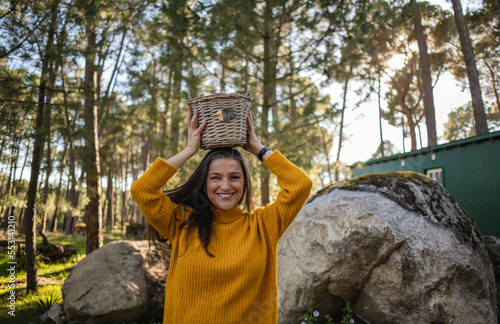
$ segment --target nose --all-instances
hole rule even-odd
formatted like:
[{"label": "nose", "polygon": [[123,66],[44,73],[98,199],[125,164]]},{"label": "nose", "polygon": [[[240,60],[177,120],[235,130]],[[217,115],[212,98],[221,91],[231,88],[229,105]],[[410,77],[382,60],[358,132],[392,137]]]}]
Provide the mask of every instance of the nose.
[{"label": "nose", "polygon": [[230,188],[230,186],[229,179],[223,178],[220,185],[221,189],[226,190]]}]

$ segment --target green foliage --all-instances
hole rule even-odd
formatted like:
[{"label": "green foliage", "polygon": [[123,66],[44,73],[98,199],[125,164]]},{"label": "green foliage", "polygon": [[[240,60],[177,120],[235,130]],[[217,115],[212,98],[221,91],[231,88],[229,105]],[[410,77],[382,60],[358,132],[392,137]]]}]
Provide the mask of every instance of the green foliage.
[{"label": "green foliage", "polygon": [[[379,146],[376,151],[372,154],[371,159],[370,157],[371,160],[393,155],[401,153],[395,148],[395,147],[393,143],[388,140],[384,140]],[[382,143],[383,145],[383,150],[384,154],[382,156]]]},{"label": "green foliage", "polygon": [[51,295],[40,297],[40,298],[37,302],[38,307],[38,311],[43,313],[47,311],[51,308],[51,306],[57,303],[62,300],[60,296],[51,294]]},{"label": "green foliage", "polygon": [[[472,104],[468,103],[453,110],[448,114],[448,120],[445,125],[444,138],[449,141],[453,141],[467,138],[476,135],[475,124],[473,114]],[[491,105],[486,112],[486,116],[488,121],[488,126],[491,131],[500,130],[500,114],[496,110],[496,106]]]},{"label": "green foliage", "polygon": [[347,301],[346,306],[343,310],[343,317],[341,321],[341,324],[345,324],[354,323],[352,312],[349,301],[348,303]]},{"label": "green foliage", "polygon": [[474,121],[471,102],[469,104],[459,107],[452,111],[448,115],[448,120],[445,126],[444,138],[449,141],[453,141],[467,138],[475,135]]},{"label": "green foliage", "polygon": [[[318,322],[320,314],[312,308],[312,304],[310,302],[308,305],[308,311],[304,316],[304,321],[300,323],[303,324],[313,324]],[[327,322],[325,323],[328,324],[334,324],[333,320],[329,314],[326,314],[324,317]]]}]

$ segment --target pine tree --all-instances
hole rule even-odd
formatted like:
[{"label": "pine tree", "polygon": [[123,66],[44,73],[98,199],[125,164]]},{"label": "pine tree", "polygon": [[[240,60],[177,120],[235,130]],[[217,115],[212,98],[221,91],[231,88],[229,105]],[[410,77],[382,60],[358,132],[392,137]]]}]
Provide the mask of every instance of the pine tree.
[{"label": "pine tree", "polygon": [[482,134],[486,134],[489,132],[487,122],[482,96],[481,88],[474,54],[465,17],[464,17],[460,0],[452,0],[455,21],[459,35],[461,46],[469,80],[469,84],[472,100],[472,104],[474,113],[474,117],[476,125],[476,131],[478,135]]}]

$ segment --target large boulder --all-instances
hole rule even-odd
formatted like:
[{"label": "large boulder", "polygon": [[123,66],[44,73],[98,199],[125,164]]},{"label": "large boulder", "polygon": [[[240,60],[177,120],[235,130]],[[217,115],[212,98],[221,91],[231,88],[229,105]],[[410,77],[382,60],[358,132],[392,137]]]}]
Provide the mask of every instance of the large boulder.
[{"label": "large boulder", "polygon": [[446,190],[440,184],[421,174],[410,172],[392,172],[362,176],[330,186],[312,196],[280,241],[278,253],[278,281],[280,318],[288,322],[300,322],[309,302],[322,314],[337,315],[349,300],[356,315],[370,323],[496,323],[496,289],[492,264],[481,236],[473,221]]},{"label": "large boulder", "polygon": [[[500,237],[490,236],[483,236],[483,239],[486,245],[486,248],[489,254],[493,264],[494,272],[496,281],[497,293],[497,308],[499,308],[500,298]],[[498,320],[500,324],[500,316]]]},{"label": "large boulder", "polygon": [[169,251],[159,251],[152,246],[150,250],[148,241],[117,241],[105,245],[89,254],[73,268],[70,274],[62,286],[64,311],[70,323],[117,323],[128,322],[141,319],[148,313],[162,314],[165,291],[165,285],[170,257]]}]

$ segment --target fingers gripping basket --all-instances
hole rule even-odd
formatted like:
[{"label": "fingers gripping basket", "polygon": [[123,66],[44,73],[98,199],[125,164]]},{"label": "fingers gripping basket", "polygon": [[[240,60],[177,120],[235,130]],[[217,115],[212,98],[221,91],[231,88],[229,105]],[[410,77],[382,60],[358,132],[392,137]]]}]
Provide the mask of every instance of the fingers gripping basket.
[{"label": "fingers gripping basket", "polygon": [[188,97],[188,106],[199,111],[197,123],[199,124],[206,118],[207,124],[202,133],[201,144],[201,148],[207,150],[220,147],[229,147],[244,146],[247,141],[247,123],[246,118],[248,114],[252,100],[250,92],[250,86],[247,86],[246,94],[216,94],[202,97],[192,98],[189,90],[187,91]]}]

